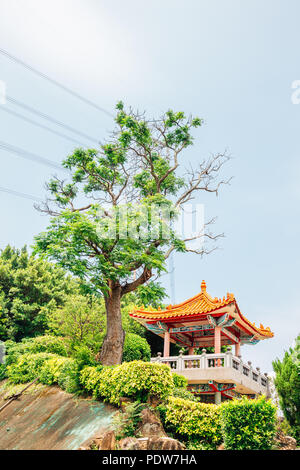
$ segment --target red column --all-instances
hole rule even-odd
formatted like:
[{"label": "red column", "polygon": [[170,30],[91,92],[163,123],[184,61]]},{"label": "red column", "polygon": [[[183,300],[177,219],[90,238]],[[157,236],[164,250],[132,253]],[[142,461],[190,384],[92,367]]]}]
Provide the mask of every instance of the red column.
[{"label": "red column", "polygon": [[167,331],[165,331],[164,336],[164,350],[163,357],[169,357],[170,355],[170,333]]},{"label": "red column", "polygon": [[[214,330],[214,346],[215,354],[220,354],[221,352],[221,327],[216,326]],[[216,361],[216,366],[218,366],[218,368],[221,364],[221,361],[219,360]]]},{"label": "red column", "polygon": [[239,356],[240,354],[240,342],[239,342],[235,344],[235,356]]},{"label": "red column", "polygon": [[194,355],[194,348],[193,347],[189,347],[188,352],[189,355]]}]

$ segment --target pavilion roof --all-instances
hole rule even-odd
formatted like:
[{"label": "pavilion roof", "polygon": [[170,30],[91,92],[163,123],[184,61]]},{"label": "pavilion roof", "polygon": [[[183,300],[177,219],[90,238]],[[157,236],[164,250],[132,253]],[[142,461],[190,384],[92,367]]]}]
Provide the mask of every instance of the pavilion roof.
[{"label": "pavilion roof", "polygon": [[[234,294],[227,292],[227,296],[222,298],[212,297],[207,293],[205,280],[201,282],[201,292],[193,297],[181,303],[174,305],[170,305],[163,309],[158,308],[157,311],[149,306],[146,310],[143,306],[135,309],[129,315],[142,323],[155,322],[159,321],[167,323],[171,323],[175,320],[180,319],[183,321],[192,321],[204,319],[207,314],[214,316],[220,315],[220,311],[224,313],[224,308],[234,318],[246,327],[249,331],[256,335],[259,335],[260,339],[274,336],[269,327],[265,327],[261,324],[259,328],[242,315],[237,304]],[[226,307],[235,306],[234,311]]]}]

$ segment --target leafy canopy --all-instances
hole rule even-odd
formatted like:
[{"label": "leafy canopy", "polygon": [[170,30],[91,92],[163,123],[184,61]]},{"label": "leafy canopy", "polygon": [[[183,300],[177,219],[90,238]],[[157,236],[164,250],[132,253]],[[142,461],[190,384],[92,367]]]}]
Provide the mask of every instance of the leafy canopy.
[{"label": "leafy canopy", "polygon": [[[186,175],[178,174],[179,158],[182,151],[193,144],[192,130],[202,125],[202,119],[188,117],[182,112],[167,111],[160,119],[148,120],[141,114],[125,110],[122,101],[117,106],[116,127],[108,142],[102,144],[99,149],[77,149],[63,161],[63,166],[70,171],[70,181],[62,181],[55,177],[47,185],[51,197],[38,209],[51,215],[51,221],[47,231],[36,237],[36,252],[44,254],[85,281],[87,288],[105,294],[113,287],[122,286],[121,296],[133,291],[139,286],[146,283],[154,273],[160,274],[165,269],[165,260],[173,250],[185,252],[190,251],[187,240],[177,234],[173,228],[172,222],[176,219],[179,208],[192,199],[195,192],[201,190],[217,193],[219,187],[225,181],[217,181],[219,171],[228,157],[222,153],[203,161],[197,169],[189,171]],[[159,209],[158,214],[153,214],[153,205]],[[147,291],[142,293],[147,299]]]}]

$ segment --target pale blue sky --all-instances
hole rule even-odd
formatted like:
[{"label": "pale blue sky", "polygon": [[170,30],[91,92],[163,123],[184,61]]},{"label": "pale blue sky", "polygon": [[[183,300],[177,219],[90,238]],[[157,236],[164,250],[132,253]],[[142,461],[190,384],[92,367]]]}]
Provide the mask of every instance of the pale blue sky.
[{"label": "pale blue sky", "polygon": [[[224,188],[218,199],[213,196],[200,197],[198,201],[205,204],[206,217],[219,216],[215,231],[225,231],[226,237],[220,242],[220,249],[202,260],[195,255],[176,255],[175,260],[176,302],[181,301],[199,292],[202,278],[206,280],[209,294],[221,297],[229,291],[235,294],[242,312],[251,320],[271,327],[276,338],[242,349],[243,358],[270,371],[272,359],[290,345],[299,330],[299,248],[300,106],[291,103],[292,82],[300,78],[299,44],[300,40],[299,20],[300,6],[298,0],[162,0],[143,1],[57,0],[0,0],[0,46],[108,110],[120,99],[153,115],[158,115],[170,107],[199,115],[206,123],[196,134],[197,142],[184,158],[195,163],[203,157],[227,148],[233,157],[226,170],[226,175],[234,175],[232,186]],[[8,95],[26,103],[96,138],[103,139],[112,127],[112,120],[0,55],[0,79],[6,82]],[[33,209],[31,201],[0,193],[1,222],[0,248],[9,243],[18,247],[32,243],[34,235],[45,228],[48,220]],[[57,162],[72,150],[73,144],[3,112],[0,106],[0,139]],[[0,185],[40,197],[44,195],[43,184],[53,172],[50,168],[34,163],[0,150]],[[11,104],[6,104],[8,108],[24,113]],[[169,286],[166,276],[163,281]]]}]

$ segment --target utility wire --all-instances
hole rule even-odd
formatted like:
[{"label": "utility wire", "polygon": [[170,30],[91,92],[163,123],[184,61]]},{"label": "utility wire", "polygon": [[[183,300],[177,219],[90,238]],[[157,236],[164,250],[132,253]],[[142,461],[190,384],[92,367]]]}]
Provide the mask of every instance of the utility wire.
[{"label": "utility wire", "polygon": [[74,133],[82,136],[83,137],[93,141],[99,144],[99,140],[80,131],[44,113],[43,113],[32,107],[11,97],[7,96],[6,95],[6,100],[11,103],[22,108],[47,120]]},{"label": "utility wire", "polygon": [[32,200],[35,201],[42,202],[44,201],[40,198],[27,194],[13,190],[3,187],[0,186],[0,191],[3,192],[20,197],[26,199]]},{"label": "utility wire", "polygon": [[44,73],[38,70],[19,59],[5,50],[0,48],[0,54],[31,71],[35,74],[48,81],[54,85],[58,87],[87,104],[102,112],[111,117],[114,117],[112,113],[103,108],[99,106],[95,103],[79,94],[79,93],[75,92],[66,86],[55,80],[50,77]]},{"label": "utility wire", "polygon": [[82,142],[72,138],[49,127],[39,123],[29,118],[10,109],[5,106],[0,106],[0,111],[4,111],[25,121],[36,126],[48,131],[58,136],[66,139],[72,142],[80,145],[84,147],[88,146]]},{"label": "utility wire", "polygon": [[58,164],[50,160],[35,154],[27,151],[21,148],[6,143],[2,141],[0,141],[0,149],[4,150],[11,153],[15,154],[25,159],[33,161],[53,168],[65,171],[67,171],[67,170]]}]

